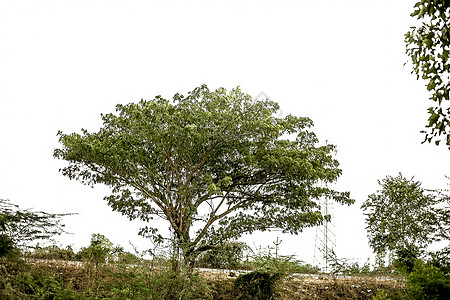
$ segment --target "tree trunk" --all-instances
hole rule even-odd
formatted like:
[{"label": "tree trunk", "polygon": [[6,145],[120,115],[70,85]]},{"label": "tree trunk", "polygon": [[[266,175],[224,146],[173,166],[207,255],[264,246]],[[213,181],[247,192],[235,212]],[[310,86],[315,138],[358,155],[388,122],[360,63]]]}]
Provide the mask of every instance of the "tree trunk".
[{"label": "tree trunk", "polygon": [[180,252],[180,247],[175,234],[172,240],[172,255],[170,263],[171,263],[171,268],[174,273],[180,273],[181,271]]},{"label": "tree trunk", "polygon": [[194,267],[195,263],[195,259],[194,254],[193,256],[192,253],[184,256],[184,264],[186,268],[187,275],[190,276],[193,274]]}]

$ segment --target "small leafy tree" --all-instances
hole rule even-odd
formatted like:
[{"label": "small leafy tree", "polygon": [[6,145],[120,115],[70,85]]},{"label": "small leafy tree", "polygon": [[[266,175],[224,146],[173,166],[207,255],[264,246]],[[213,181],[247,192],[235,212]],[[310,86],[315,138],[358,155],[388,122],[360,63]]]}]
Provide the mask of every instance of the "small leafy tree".
[{"label": "small leafy tree", "polygon": [[363,203],[362,208],[366,217],[366,228],[368,232],[369,243],[373,250],[380,256],[387,251],[396,253],[397,257],[406,262],[414,259],[411,256],[417,257],[422,250],[433,241],[438,239],[437,234],[437,230],[439,222],[436,206],[439,202],[438,198],[423,189],[420,182],[416,181],[412,178],[408,180],[401,173],[395,177],[389,176],[378,182],[381,186],[381,190],[376,193],[369,195],[367,200]]},{"label": "small leafy tree", "polygon": [[64,224],[61,223],[62,217],[74,214],[53,214],[40,211],[36,212],[29,209],[20,209],[18,205],[12,203],[8,200],[0,199],[0,253],[5,254],[14,247],[22,249],[30,249],[34,243],[52,241],[53,236],[65,233],[64,228]]},{"label": "small leafy tree", "polygon": [[81,257],[87,261],[95,263],[95,266],[98,266],[99,263],[104,263],[107,258],[109,259],[113,253],[114,248],[112,242],[102,234],[92,234],[90,245],[86,248],[81,248],[80,253]]},{"label": "small leafy tree", "polygon": [[444,142],[450,147],[450,131],[448,130],[450,123],[450,107],[448,102],[449,98],[450,80],[450,65],[449,61],[450,53],[450,0],[421,0],[415,4],[413,13],[410,15],[424,21],[417,27],[413,27],[405,34],[406,49],[406,53],[410,56],[413,67],[413,72],[417,74],[417,80],[420,77],[427,82],[427,90],[430,91],[430,100],[434,101],[435,105],[428,109],[429,117],[429,121],[427,125],[429,129],[426,133],[426,141],[430,142],[434,140],[436,144],[439,144],[443,137]]},{"label": "small leafy tree", "polygon": [[[347,192],[339,192],[319,183],[333,183],[342,174],[337,160],[333,156],[336,147],[330,144],[318,145],[318,139],[310,129],[313,125],[311,119],[293,116],[275,117],[279,105],[271,100],[255,101],[237,88],[228,93],[223,87],[212,92],[204,85],[195,89],[186,97],[177,93],[171,102],[158,96],[153,100],[116,106],[117,114],[102,115],[103,126],[98,132],[90,133],[86,130],[70,134],[58,133],[62,148],[54,150],[54,157],[68,161],[69,165],[61,170],[63,175],[86,184],[105,184],[112,188],[112,195],[105,197],[111,207],[129,218],[150,222],[155,218],[161,218],[167,221],[172,231],[175,244],[188,267],[192,269],[196,256],[227,239],[235,239],[246,233],[280,228],[285,232],[297,234],[305,227],[319,225],[327,215],[322,217],[317,199],[326,197],[344,204],[354,203]],[[149,225],[140,231],[141,235],[162,239],[155,228]]]}]

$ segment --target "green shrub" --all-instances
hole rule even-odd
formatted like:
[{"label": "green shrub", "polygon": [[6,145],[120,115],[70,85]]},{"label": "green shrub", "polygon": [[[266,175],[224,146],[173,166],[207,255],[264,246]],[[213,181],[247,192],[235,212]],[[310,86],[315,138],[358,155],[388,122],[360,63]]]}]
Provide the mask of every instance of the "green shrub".
[{"label": "green shrub", "polygon": [[450,274],[450,245],[449,245],[444,248],[438,251],[434,252],[431,253],[431,263],[435,266],[439,268],[446,274]]},{"label": "green shrub", "polygon": [[0,257],[4,257],[11,253],[12,252],[14,248],[14,244],[10,237],[8,235],[4,234],[0,234]]},{"label": "green shrub", "polygon": [[155,292],[151,287],[148,279],[145,273],[139,271],[135,269],[129,271],[121,270],[115,270],[111,272],[108,276],[109,280],[102,282],[97,282],[97,284],[101,285],[103,288],[104,297],[111,299],[153,299]]},{"label": "green shrub", "polygon": [[62,260],[68,261],[75,260],[79,258],[70,246],[68,246],[64,249],[62,249],[55,245],[51,245],[53,246],[43,247],[45,248],[37,247],[34,250],[34,251],[27,255],[29,256],[29,257],[37,259]]},{"label": "green shrub", "polygon": [[406,284],[408,293],[412,299],[421,300],[427,300],[450,299],[450,275],[446,275],[442,270],[431,264],[426,264],[420,261],[417,261],[415,267],[411,273],[407,275],[407,282]]},{"label": "green shrub", "polygon": [[158,292],[158,296],[152,299],[214,299],[214,294],[212,289],[208,285],[206,279],[197,273],[189,275],[181,273],[177,273],[170,271],[163,271],[153,277],[151,284],[154,290]]},{"label": "green shrub", "polygon": [[[177,273],[170,271],[162,270],[157,273],[151,273],[149,269],[143,266],[129,267],[123,265],[118,267],[102,267],[99,271],[107,270],[102,276],[98,276],[94,286],[85,295],[91,298],[124,299],[184,299],[188,300],[193,299],[213,299],[214,295],[213,289],[208,285],[207,280],[198,274],[193,274],[189,276],[184,273]],[[104,279],[98,280],[102,277]]]},{"label": "green shrub", "polygon": [[234,283],[235,292],[238,299],[274,299],[276,296],[276,286],[277,284],[283,276],[283,274],[277,273],[262,272],[258,271],[254,271],[239,276]]},{"label": "green shrub", "polygon": [[389,300],[392,299],[388,297],[388,295],[385,290],[380,290],[376,295],[371,299],[376,300]]},{"label": "green shrub", "polygon": [[32,269],[26,272],[19,274],[12,280],[11,284],[14,288],[14,295],[26,298],[49,299],[79,299],[83,298],[70,288],[65,286],[63,279],[59,276],[50,272],[43,270]]},{"label": "green shrub", "polygon": [[18,255],[11,255],[9,254],[5,257],[0,257],[0,299],[23,299],[22,295],[17,291],[16,287],[11,284],[11,281],[19,274],[27,270],[27,266],[24,261],[19,258]]},{"label": "green shrub", "polygon": [[113,249],[113,245],[108,238],[103,235],[99,234],[92,234],[90,246],[86,248],[82,248],[79,253],[83,260],[85,260],[91,263],[95,263],[96,267],[100,263],[104,263],[107,257],[108,259],[112,253]]},{"label": "green shrub", "polygon": [[134,254],[127,252],[122,252],[117,255],[117,262],[123,264],[137,264],[141,262],[141,259]]},{"label": "green shrub", "polygon": [[207,251],[201,254],[197,261],[197,265],[201,267],[221,269],[236,269],[240,264],[242,260],[243,256],[243,252],[246,246],[246,244],[242,242],[234,242],[226,242],[220,245],[213,249]]},{"label": "green shrub", "polygon": [[318,273],[319,269],[308,264],[304,264],[300,261],[293,258],[293,256],[283,256],[273,257],[269,254],[264,255],[256,255],[252,257],[252,264],[256,270],[261,272],[278,273],[285,275],[295,273],[306,273],[313,274]]},{"label": "green shrub", "polygon": [[398,250],[396,253],[396,258],[394,261],[394,266],[400,270],[402,272],[407,274],[412,272],[414,268],[416,260],[418,259],[419,255],[419,251],[417,247],[410,245]]},{"label": "green shrub", "polygon": [[373,274],[376,270],[371,271],[371,265],[368,259],[362,266],[357,262],[349,263],[349,259],[345,258],[338,258],[334,251],[332,249],[327,257],[328,263],[331,268],[331,274],[335,275],[338,274],[348,275],[352,276],[365,274],[366,275]]}]

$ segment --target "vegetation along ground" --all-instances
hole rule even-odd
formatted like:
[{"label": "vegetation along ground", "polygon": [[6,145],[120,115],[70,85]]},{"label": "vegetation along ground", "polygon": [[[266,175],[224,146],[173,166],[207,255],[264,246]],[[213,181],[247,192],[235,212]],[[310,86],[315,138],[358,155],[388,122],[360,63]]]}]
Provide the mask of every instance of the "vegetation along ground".
[{"label": "vegetation along ground", "polygon": [[[367,275],[362,275],[353,277],[312,274],[308,275],[283,275],[280,280],[276,280],[272,295],[264,295],[264,287],[257,287],[250,293],[245,289],[253,284],[248,282],[242,289],[235,284],[243,276],[237,277],[236,271],[202,272],[194,272],[191,276],[184,273],[175,273],[162,266],[154,266],[148,261],[138,265],[132,265],[125,263],[96,265],[87,261],[78,263],[56,260],[26,261],[17,258],[10,260],[2,259],[1,279],[0,283],[2,299],[276,299],[372,299],[373,296],[385,293],[394,299],[404,299],[405,289],[405,282],[403,278],[378,278]],[[259,282],[270,286],[270,281],[259,278]],[[247,274],[267,274],[247,271]],[[258,283],[258,279],[253,278],[253,283]]]},{"label": "vegetation along ground", "polygon": [[[321,199],[345,205],[355,204],[349,192],[336,190],[333,184],[343,174],[336,156],[336,145],[321,143],[314,132],[312,119],[292,115],[278,116],[279,104],[269,99],[256,100],[237,87],[229,91],[223,88],[212,90],[203,84],[184,96],[176,93],[171,101],[158,96],[152,100],[116,106],[116,112],[102,115],[103,126],[96,132],[58,133],[60,147],[54,150],[54,157],[67,163],[61,170],[62,175],[86,185],[103,185],[110,188],[110,194],[104,198],[111,208],[131,220],[139,220],[149,225],[140,229],[139,235],[149,239],[150,249],[129,253],[101,234],[93,234],[89,245],[78,250],[56,246],[53,236],[65,233],[62,219],[70,213],[56,214],[23,209],[9,200],[0,199],[0,299],[374,299],[450,299],[450,190],[424,188],[419,180],[398,174],[379,180],[379,190],[369,195],[362,205],[370,245],[377,257],[375,264],[359,265],[337,257],[333,251],[323,251],[332,271],[327,274],[290,256],[278,256],[278,250],[254,251],[238,239],[246,234],[277,229],[284,233],[299,234],[304,228],[321,225],[330,221],[331,215],[322,212]],[[429,121],[425,132],[425,141],[450,145],[450,109],[442,103],[449,100],[450,45],[450,0],[422,0],[415,5],[412,16],[427,21],[405,34],[406,50],[413,64],[413,73],[427,81],[433,106],[428,109]],[[171,234],[164,237],[151,222],[155,218],[164,222]],[[37,242],[45,242],[51,246],[42,247]],[[444,246],[432,250],[436,242]]]}]

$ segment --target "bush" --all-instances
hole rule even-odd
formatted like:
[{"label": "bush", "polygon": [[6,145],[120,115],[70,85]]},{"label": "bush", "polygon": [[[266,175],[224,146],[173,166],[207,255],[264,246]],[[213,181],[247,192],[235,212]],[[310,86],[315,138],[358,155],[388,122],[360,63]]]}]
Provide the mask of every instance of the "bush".
[{"label": "bush", "polygon": [[446,275],[442,270],[431,264],[426,264],[420,261],[416,261],[414,271],[407,275],[407,284],[406,284],[408,292],[412,299],[422,300],[427,300],[450,299],[450,275]]},{"label": "bush", "polygon": [[385,290],[381,290],[374,296],[373,296],[372,300],[389,300],[392,299],[388,297],[388,295]]},{"label": "bush", "polygon": [[291,256],[283,256],[273,257],[269,254],[264,255],[256,255],[251,259],[253,259],[252,264],[256,270],[261,272],[278,273],[285,275],[295,273],[301,273],[314,274],[318,273],[319,269],[308,264],[305,265],[304,263],[300,261],[295,259]]},{"label": "bush", "polygon": [[36,247],[32,253],[28,254],[29,257],[37,259],[46,259],[63,260],[68,261],[75,260],[79,258],[70,246],[68,246],[64,249],[62,249],[55,245],[51,246],[45,247],[44,248]]},{"label": "bush", "polygon": [[436,252],[431,253],[431,263],[435,266],[439,268],[446,274],[450,274],[450,244],[446,247]]},{"label": "bush", "polygon": [[17,288],[10,283],[15,277],[28,270],[28,266],[25,261],[20,258],[16,249],[9,253],[4,257],[0,257],[0,299],[24,299],[16,294],[20,293],[15,289]]},{"label": "bush", "polygon": [[113,249],[113,245],[108,238],[103,235],[99,234],[92,234],[90,246],[86,248],[82,248],[79,253],[82,258],[87,261],[91,263],[95,263],[96,267],[101,263],[105,263],[105,260],[111,256]]},{"label": "bush", "polygon": [[[107,282],[96,282],[103,287],[103,297],[110,299],[204,299],[214,299],[214,291],[208,285],[206,279],[198,274],[193,274],[189,276],[183,273],[178,273],[163,270],[156,274],[151,274],[145,267],[136,267],[132,268],[110,269]],[[97,297],[97,294],[91,294],[90,297]]]},{"label": "bush", "polygon": [[2,299],[79,299],[80,297],[76,292],[65,284],[63,278],[57,274],[52,273],[42,269],[30,268],[26,265],[23,265],[20,273],[14,274],[9,274],[8,279],[5,285],[8,289],[1,289],[0,296],[6,297]]},{"label": "bush", "polygon": [[335,275],[338,274],[348,275],[352,276],[365,274],[366,275],[371,274],[378,271],[375,269],[371,272],[371,266],[368,260],[362,266],[357,262],[349,263],[349,259],[343,258],[338,258],[333,249],[329,254],[327,258],[329,264],[331,268],[331,274]]},{"label": "bush", "polygon": [[12,252],[14,248],[14,244],[10,237],[8,235],[4,234],[0,234],[0,257],[4,257],[11,253]]},{"label": "bush", "polygon": [[235,290],[237,299],[274,299],[276,296],[276,286],[277,284],[283,276],[283,274],[277,273],[262,272],[258,271],[255,271],[241,275],[235,280],[234,285]]},{"label": "bush", "polygon": [[141,259],[139,258],[135,255],[131,253],[127,252],[122,252],[117,255],[117,261],[118,263],[127,264],[137,264],[141,262]]},{"label": "bush", "polygon": [[196,264],[201,267],[221,269],[236,269],[240,264],[242,260],[244,248],[246,247],[246,244],[242,242],[226,242],[213,249],[207,251],[200,255]]},{"label": "bush", "polygon": [[412,272],[414,268],[416,260],[418,259],[419,255],[419,249],[416,247],[412,246],[408,246],[398,250],[396,253],[396,257],[397,257],[394,261],[394,266],[400,270],[402,272],[407,274]]},{"label": "bush", "polygon": [[197,273],[192,274],[189,276],[186,274],[169,271],[163,271],[152,278],[152,286],[155,291],[157,291],[157,296],[153,299],[214,299],[214,294],[212,289],[208,285],[206,279]]}]

